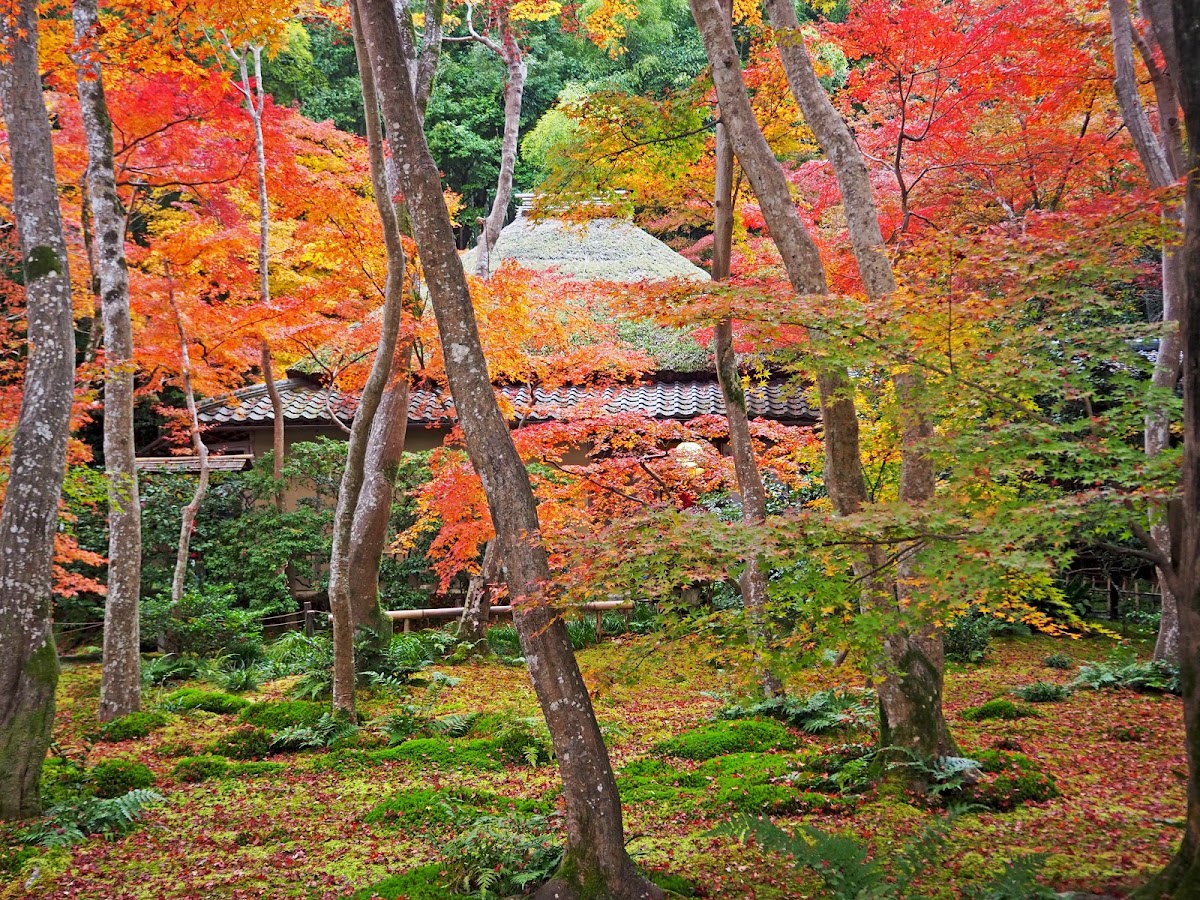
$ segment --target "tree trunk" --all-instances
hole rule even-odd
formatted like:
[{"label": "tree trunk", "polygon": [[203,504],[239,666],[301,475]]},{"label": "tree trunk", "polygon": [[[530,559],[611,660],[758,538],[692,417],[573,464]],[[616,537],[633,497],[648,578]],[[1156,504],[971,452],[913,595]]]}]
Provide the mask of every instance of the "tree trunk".
[{"label": "tree trunk", "polygon": [[192,443],[199,462],[199,471],[197,485],[191,501],[183,508],[176,563],[172,584],[172,606],[178,606],[184,593],[189,557],[190,541],[196,519],[208,487],[210,472],[207,447],[203,441],[195,398],[187,336],[182,316],[175,298],[173,284],[168,292],[169,304],[174,316],[181,347],[181,374],[189,417]]},{"label": "tree trunk", "polygon": [[[1123,118],[1152,186],[1163,190],[1174,185],[1180,175],[1178,135],[1168,123],[1177,119],[1176,95],[1167,72],[1152,71],[1157,100],[1171,109],[1159,108],[1159,120],[1164,130],[1156,135],[1141,100],[1133,52],[1134,32],[1126,0],[1108,0],[1115,66],[1114,87]],[[1157,392],[1174,390],[1179,378],[1180,337],[1176,328],[1178,321],[1178,295],[1181,288],[1182,261],[1176,248],[1165,245],[1162,251],[1163,331],[1151,383]],[[1154,658],[1175,661],[1178,656],[1179,627],[1177,605],[1166,580],[1160,571],[1159,578],[1162,597],[1162,615]],[[1150,403],[1145,419],[1144,444],[1146,455],[1152,458],[1170,446],[1170,419],[1162,404]],[[1151,513],[1153,537],[1163,546],[1170,546],[1170,530],[1164,520],[1165,510],[1157,506]],[[1168,203],[1164,208],[1163,217],[1167,222],[1182,223],[1182,210]]]},{"label": "tree trunk", "polygon": [[1138,894],[1144,898],[1193,898],[1200,895],[1200,156],[1195,136],[1200,134],[1200,0],[1173,0],[1170,5],[1175,39],[1162,41],[1167,60],[1177,60],[1176,81],[1189,140],[1186,160],[1185,223],[1182,253],[1185,268],[1180,303],[1180,330],[1183,364],[1184,449],[1182,475],[1182,498],[1178,515],[1172,516],[1170,551],[1151,540],[1146,541],[1162,560],[1161,569],[1170,582],[1179,610],[1179,650],[1188,773],[1186,825],[1180,849],[1170,864]]},{"label": "tree trunk", "polygon": [[270,346],[268,340],[263,337],[260,348],[260,364],[268,396],[272,407],[273,423],[273,460],[274,500],[276,509],[282,513],[284,506],[284,495],[285,491],[283,469],[285,446],[285,417],[283,403],[274,378]]},{"label": "tree trunk", "polygon": [[72,401],[74,342],[68,257],[61,222],[51,133],[43,98],[37,50],[37,11],[33,0],[18,0],[0,19],[0,51],[7,57],[0,69],[0,99],[7,128],[12,180],[12,209],[19,239],[25,295],[28,350],[21,407],[11,446],[10,469],[0,521],[0,820],[28,817],[40,812],[39,780],[52,729],[59,667],[52,632],[52,565]]},{"label": "tree trunk", "polygon": [[498,548],[514,603],[521,608],[513,615],[536,693],[546,719],[562,773],[566,813],[567,846],[562,870],[543,892],[565,898],[587,891],[589,897],[662,898],[663,892],[638,874],[624,848],[621,805],[607,752],[563,622],[548,605],[549,568],[529,479],[496,401],[442,190],[440,175],[426,144],[406,62],[414,55],[410,37],[400,29],[390,0],[356,0],[387,125],[387,132],[399,179],[408,205],[444,352],[448,381],[473,465],[482,480],[497,535]]},{"label": "tree trunk", "polygon": [[[943,712],[944,650],[941,632],[927,618],[914,620],[917,606],[909,602],[915,577],[914,547],[900,555],[897,578],[880,578],[882,590],[871,590],[870,596],[889,616],[900,617],[899,626],[884,638],[884,665],[879,673],[882,745],[903,747],[930,759],[956,752]],[[803,41],[794,6],[786,0],[767,0],[767,10],[776,34],[791,91],[832,166],[838,182],[854,255],[869,299],[879,301],[896,290],[896,283],[879,223],[878,211],[865,161],[843,117],[836,111],[818,80]],[[924,379],[919,370],[911,369],[892,375],[901,429],[902,470],[899,494],[902,502],[921,507],[933,499],[936,482],[927,447],[934,431],[925,414]]]},{"label": "tree trunk", "polygon": [[109,543],[99,721],[107,721],[140,709],[140,649],[139,608],[141,561],[140,507],[133,427],[135,363],[129,301],[129,286],[125,252],[125,216],[116,192],[111,124],[97,49],[87,46],[98,39],[98,0],[75,0],[73,13],[76,44],[82,48],[76,57],[78,91],[88,150],[87,185],[95,233],[94,249],[104,325],[105,371],[103,439],[109,508]]},{"label": "tree trunk", "polygon": [[486,642],[486,631],[489,625],[492,587],[499,579],[499,564],[495,540],[489,540],[486,545],[480,572],[470,580],[462,614],[459,621],[458,636],[460,641],[473,645],[478,653],[485,654],[489,651]]},{"label": "tree trunk", "polygon": [[511,199],[513,180],[518,152],[518,141],[523,94],[527,71],[523,55],[512,32],[506,13],[501,28],[501,43],[498,45],[491,41],[482,42],[495,51],[505,63],[507,74],[504,92],[504,126],[496,194],[489,214],[484,223],[478,243],[476,266],[478,276],[485,279],[492,271],[491,254],[503,226]]},{"label": "tree trunk", "polygon": [[[736,353],[733,346],[732,320],[727,318],[718,324],[714,333],[714,352],[718,377],[725,403],[730,436],[730,444],[741,500],[743,521],[751,525],[762,525],[766,516],[766,493],[753,448],[744,393],[741,386]],[[748,620],[748,634],[758,669],[759,685],[764,696],[769,698],[784,694],[782,681],[769,665],[769,647],[771,636],[767,623],[768,584],[767,573],[757,557],[751,557],[739,579],[739,586]],[[716,168],[714,210],[714,239],[712,277],[714,281],[727,281],[730,275],[733,223],[733,169],[734,155],[726,127],[719,122],[716,128]]]}]

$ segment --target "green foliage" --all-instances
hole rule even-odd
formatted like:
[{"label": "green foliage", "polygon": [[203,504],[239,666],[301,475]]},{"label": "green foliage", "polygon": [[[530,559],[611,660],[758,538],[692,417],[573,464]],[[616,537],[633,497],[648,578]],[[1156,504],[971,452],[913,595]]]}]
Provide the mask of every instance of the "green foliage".
[{"label": "green foliage", "polygon": [[25,842],[46,847],[67,847],[80,842],[90,835],[98,834],[111,838],[127,833],[142,815],[146,807],[164,801],[162,796],[150,790],[138,789],[120,796],[106,799],[82,798],[58,804],[47,810],[45,818],[26,831],[23,836]]},{"label": "green foliage", "polygon": [[1050,682],[1040,681],[1032,684],[1015,689],[1013,693],[1023,700],[1032,703],[1056,702],[1064,700],[1070,696],[1071,690],[1067,686]]},{"label": "green foliage", "polygon": [[239,712],[250,704],[248,700],[220,692],[206,691],[194,688],[183,688],[168,694],[159,705],[165,710],[176,711],[198,709],[219,714],[231,714]]},{"label": "green foliage", "polygon": [[85,767],[81,762],[62,756],[55,755],[46,759],[43,766],[40,784],[42,801],[49,806],[53,806],[88,792],[91,788]]},{"label": "green foliage", "polygon": [[1074,664],[1070,656],[1065,653],[1057,652],[1046,657],[1043,661],[1043,665],[1048,668],[1059,670],[1068,670],[1072,668]]},{"label": "green foliage", "polygon": [[[917,878],[935,871],[946,851],[950,832],[961,810],[956,809],[933,820],[917,835],[899,847],[890,847],[882,854],[856,835],[828,832],[812,826],[805,826],[790,834],[765,819],[746,817],[734,820],[715,829],[715,833],[735,836],[742,841],[752,837],[764,851],[790,858],[795,868],[811,870],[823,883],[830,896],[839,900],[922,900],[926,895],[915,892],[911,886]],[[1036,874],[1046,855],[1021,856],[1008,863],[998,876],[969,895],[977,900],[1008,900],[1044,898],[1057,896],[1036,882]],[[882,865],[884,857],[890,862],[887,868]]]},{"label": "green foliage", "polygon": [[264,674],[263,669],[257,664],[248,664],[236,660],[221,666],[210,677],[212,681],[224,690],[234,693],[248,692],[257,690],[262,683]]},{"label": "green foliage", "polygon": [[250,704],[240,712],[239,721],[273,732],[278,732],[291,728],[313,726],[330,710],[326,704],[310,701],[292,700],[290,701],[266,701]]},{"label": "green foliage", "polygon": [[234,759],[257,759],[268,755],[271,750],[272,742],[271,733],[265,729],[249,725],[243,725],[220,737],[208,748],[209,753]]},{"label": "green foliage", "polygon": [[981,775],[974,783],[965,782],[959,787],[942,794],[948,802],[978,805],[1001,811],[1007,811],[1027,802],[1042,802],[1060,795],[1052,777],[1041,771],[1037,764],[1026,755],[995,750],[985,750],[974,753],[971,758]]},{"label": "green foliage", "polygon": [[99,740],[107,742],[118,742],[146,737],[154,730],[167,723],[168,718],[164,713],[155,711],[138,711],[110,721],[100,726],[98,736]]},{"label": "green foliage", "polygon": [[554,757],[549,733],[543,719],[503,716],[488,723],[487,732],[477,726],[476,732],[494,735],[489,739],[503,761],[512,764],[524,764],[533,767],[550,762]]},{"label": "green foliage", "polygon": [[262,627],[258,620],[261,613],[239,607],[237,595],[231,586],[219,585],[185,592],[178,605],[172,605],[169,595],[158,595],[144,600],[141,609],[143,633],[166,636],[168,643],[183,652],[201,656],[227,655],[246,660],[258,659],[262,654]]},{"label": "green foliage", "polygon": [[773,698],[748,705],[730,705],[718,712],[719,719],[736,719],[766,716],[777,719],[811,734],[821,734],[840,729],[854,729],[875,727],[878,717],[875,692],[870,690],[857,691],[832,689],[817,692],[806,698],[797,698],[789,695]]},{"label": "green foliage", "polygon": [[387,758],[406,760],[426,766],[435,766],[442,769],[462,769],[497,770],[504,767],[498,750],[493,741],[482,739],[455,741],[443,738],[415,738],[403,742],[387,751]]},{"label": "green foliage", "polygon": [[785,727],[773,721],[747,719],[738,721],[713,723],[683,733],[654,746],[654,752],[686,759],[703,760],[732,753],[790,749],[796,746],[795,738]]},{"label": "green foliage", "polygon": [[557,869],[563,857],[563,846],[546,817],[511,813],[506,815],[481,817],[446,845],[445,854],[449,861],[451,887],[474,893],[486,900],[522,893],[547,880]]},{"label": "green foliage", "polygon": [[486,635],[487,643],[492,652],[503,662],[510,664],[524,664],[519,638],[515,627],[511,625],[498,625],[487,628]]},{"label": "green foliage", "polygon": [[1145,692],[1181,694],[1181,684],[1178,666],[1163,660],[1138,661],[1131,651],[1117,651],[1104,661],[1081,666],[1077,677],[1072,683],[1073,687],[1095,690],[1122,688]]},{"label": "green foliage", "polygon": [[965,663],[977,663],[984,659],[988,651],[996,627],[993,618],[972,610],[956,618],[943,633],[946,660]]},{"label": "green foliage", "polygon": [[1034,716],[1034,711],[1026,705],[1000,698],[994,698],[976,707],[972,707],[965,710],[961,714],[963,718],[969,721],[982,721],[991,719],[1012,720]]},{"label": "green foliage", "polygon": [[271,750],[275,752],[320,749],[327,748],[336,742],[345,740],[358,732],[358,727],[346,718],[329,713],[324,713],[313,723],[306,725],[294,725],[283,728],[274,734],[271,739]]},{"label": "green foliage", "polygon": [[93,787],[97,796],[103,798],[114,798],[136,789],[151,788],[157,781],[152,771],[144,764],[132,759],[114,758],[100,762],[88,772],[88,780]]},{"label": "green foliage", "polygon": [[192,655],[163,654],[144,661],[141,668],[142,683],[149,685],[161,685],[174,681],[183,681],[209,677],[213,669],[210,661]]},{"label": "green foliage", "polygon": [[572,647],[576,651],[582,650],[597,643],[599,639],[596,630],[595,618],[585,617],[567,619],[565,623]]}]

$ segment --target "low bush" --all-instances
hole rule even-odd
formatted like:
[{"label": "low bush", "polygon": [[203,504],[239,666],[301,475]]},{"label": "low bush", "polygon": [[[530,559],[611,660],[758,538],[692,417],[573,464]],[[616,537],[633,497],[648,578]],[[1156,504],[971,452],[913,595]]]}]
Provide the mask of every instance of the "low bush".
[{"label": "low bush", "polygon": [[486,630],[486,637],[489,648],[501,661],[513,663],[519,660],[523,663],[523,658],[518,633],[513,625],[497,625]]},{"label": "low bush", "polygon": [[1035,716],[1034,711],[1027,705],[1000,698],[995,698],[975,707],[968,708],[962,712],[962,718],[971,721],[980,721],[996,719],[1005,720],[1013,720]]},{"label": "low bush", "polygon": [[812,734],[819,734],[841,729],[874,727],[878,716],[875,692],[870,690],[842,690],[834,689],[814,693],[805,699],[788,696],[773,698],[749,705],[732,705],[721,710],[716,716],[720,719],[734,719],[764,717],[774,718]]},{"label": "low bush", "polygon": [[273,732],[279,732],[285,729],[315,725],[329,710],[329,705],[318,702],[299,700],[289,701],[267,701],[250,704],[240,711],[239,721]]},{"label": "low bush", "polygon": [[169,596],[161,595],[149,598],[142,603],[142,630],[144,634],[166,636],[169,646],[200,657],[224,655],[247,661],[261,658],[263,654],[262,627],[258,612],[240,606],[235,590],[229,585],[216,585],[185,592],[178,604],[172,604]]},{"label": "low bush", "polygon": [[[509,764],[524,764],[534,767],[551,761],[554,755],[549,734],[542,720],[525,718],[505,718],[493,726],[491,742],[502,759]],[[474,733],[480,734],[484,732],[477,726]]]},{"label": "low bush", "polygon": [[1015,689],[1013,693],[1021,699],[1031,703],[1057,702],[1067,699],[1071,693],[1070,688],[1064,685],[1048,682],[1041,681]]},{"label": "low bush", "polygon": [[109,742],[118,742],[146,737],[154,730],[166,724],[168,717],[164,713],[155,711],[141,711],[131,713],[103,724],[99,730],[98,737],[100,741]]},{"label": "low bush", "polygon": [[141,667],[141,679],[145,685],[162,685],[170,682],[185,681],[200,678],[208,678],[212,673],[213,669],[211,661],[189,654],[167,654],[147,659]]},{"label": "low bush", "polygon": [[795,739],[784,725],[768,720],[745,719],[741,720],[714,723],[691,730],[658,744],[654,748],[655,752],[686,759],[703,760],[738,752],[759,752],[792,749],[797,745]]},{"label": "low bush", "polygon": [[208,749],[209,754],[240,760],[262,758],[271,752],[272,736],[267,730],[251,725],[243,725],[217,739]]},{"label": "low bush", "polygon": [[1065,653],[1057,652],[1046,657],[1043,661],[1043,665],[1048,668],[1059,670],[1068,670],[1072,668],[1074,664],[1070,656]]},{"label": "low bush", "polygon": [[377,804],[364,817],[365,822],[377,824],[387,823],[406,829],[425,829],[468,822],[488,813],[503,810],[525,814],[543,814],[550,811],[550,804],[537,801],[505,797],[484,792],[462,789],[440,790],[419,789],[396,794]]},{"label": "low bush", "polygon": [[125,794],[132,790],[150,788],[157,782],[152,771],[144,764],[132,759],[114,758],[99,763],[89,771],[88,780],[94,789],[97,796],[103,798],[114,798]]},{"label": "low bush", "polygon": [[326,712],[315,722],[310,725],[300,725],[284,728],[273,735],[271,741],[271,749],[278,752],[285,751],[298,751],[329,748],[336,743],[346,741],[358,733],[358,727],[346,718]]},{"label": "low bush", "polygon": [[992,618],[972,610],[954,620],[943,632],[946,660],[964,663],[978,663],[986,657],[995,629],[995,624]]},{"label": "low bush", "polygon": [[970,755],[982,777],[974,784],[965,784],[942,795],[951,803],[977,804],[999,811],[1007,811],[1027,802],[1040,802],[1060,796],[1053,778],[1042,771],[1034,761],[1021,753],[1008,753],[996,750],[981,750]]},{"label": "low bush", "polygon": [[222,692],[206,691],[194,688],[184,688],[175,691],[163,698],[160,704],[162,708],[174,711],[197,709],[219,714],[231,714],[239,712],[250,704],[248,700]]}]

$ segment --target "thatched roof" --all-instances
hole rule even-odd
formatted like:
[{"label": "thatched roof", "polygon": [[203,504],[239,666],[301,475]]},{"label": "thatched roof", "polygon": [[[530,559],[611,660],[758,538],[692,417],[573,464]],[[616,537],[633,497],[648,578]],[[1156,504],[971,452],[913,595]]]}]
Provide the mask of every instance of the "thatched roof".
[{"label": "thatched roof", "polygon": [[[562,275],[579,280],[627,282],[676,278],[709,280],[707,273],[631,222],[614,218],[596,219],[577,223],[556,219],[535,220],[520,214],[514,221],[502,230],[490,256],[490,270],[495,271],[502,261],[511,259],[526,268],[538,270],[555,270]],[[478,247],[464,255],[464,265],[468,272],[474,271]]]}]

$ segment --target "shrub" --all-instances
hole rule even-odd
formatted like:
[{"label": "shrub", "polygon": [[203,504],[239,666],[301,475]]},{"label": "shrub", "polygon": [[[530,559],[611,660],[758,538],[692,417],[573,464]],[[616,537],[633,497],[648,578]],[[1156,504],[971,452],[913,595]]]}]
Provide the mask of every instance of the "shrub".
[{"label": "shrub", "polygon": [[189,757],[180,760],[172,771],[172,777],[182,782],[191,783],[196,783],[215,778],[219,778],[226,774],[232,765],[227,759],[209,755]]},{"label": "shrub", "polygon": [[290,751],[328,748],[336,742],[345,740],[358,733],[358,727],[347,719],[327,712],[311,725],[303,725],[288,727],[274,734],[271,741],[271,750],[276,751]]},{"label": "shrub", "polygon": [[536,719],[510,719],[500,721],[494,732],[494,737],[490,739],[498,754],[506,762],[516,764],[525,764],[535,767],[541,764],[550,762],[554,756],[549,734],[543,722]]},{"label": "shrub", "polygon": [[547,812],[549,805],[543,802],[507,797],[464,789],[440,790],[419,789],[396,794],[377,804],[363,817],[367,823],[388,823],[407,829],[421,829],[470,821],[490,810],[506,809],[512,812],[530,814]]},{"label": "shrub", "polygon": [[788,696],[773,698],[747,706],[732,705],[723,709],[716,716],[721,719],[751,718],[764,716],[776,719],[812,734],[819,734],[843,728],[859,728],[873,726],[877,720],[876,694],[869,690],[858,691],[833,689],[814,693],[805,699]]},{"label": "shrub", "polygon": [[213,681],[224,690],[235,693],[241,693],[257,690],[262,682],[264,673],[258,664],[250,665],[240,662],[220,669],[212,676]]},{"label": "shrub", "polygon": [[1136,725],[1118,725],[1108,729],[1107,735],[1110,739],[1121,742],[1132,743],[1139,743],[1147,736],[1149,732],[1144,726]]},{"label": "shrub", "polygon": [[1060,670],[1070,670],[1073,666],[1073,662],[1070,656],[1065,653],[1057,652],[1046,657],[1043,661],[1044,667]]},{"label": "shrub", "polygon": [[226,584],[186,592],[177,605],[173,605],[168,596],[161,595],[147,599],[142,605],[142,630],[144,634],[166,636],[169,644],[183,652],[203,656],[229,655],[249,662],[263,655],[262,626],[255,611],[239,607],[235,589]]},{"label": "shrub", "polygon": [[329,711],[329,707],[323,703],[299,700],[290,701],[268,701],[253,703],[243,708],[239,716],[239,721],[273,732],[278,732],[290,728],[313,726]]},{"label": "shrub", "polygon": [[103,724],[99,730],[99,740],[107,742],[118,742],[146,737],[154,730],[167,723],[167,716],[161,712],[145,711],[131,713]]},{"label": "shrub", "polygon": [[1014,694],[1023,700],[1032,703],[1057,702],[1067,699],[1070,695],[1070,688],[1064,685],[1048,682],[1040,681],[1014,690]]},{"label": "shrub", "polygon": [[784,726],[772,721],[748,719],[736,721],[715,723],[685,732],[655,746],[655,752],[686,759],[703,760],[738,752],[760,752],[793,748],[796,742],[793,736]]},{"label": "shrub", "polygon": [[566,627],[573,649],[577,651],[596,644],[599,639],[596,632],[596,624],[594,618],[581,617],[566,620]]},{"label": "shrub", "polygon": [[234,759],[256,759],[268,755],[271,750],[271,735],[267,730],[250,725],[243,725],[216,740],[209,748],[209,753]]},{"label": "shrub", "polygon": [[131,759],[114,758],[98,763],[88,774],[88,780],[95,790],[96,795],[102,798],[114,798],[125,794],[132,790],[152,787],[156,781],[154,774],[146,765]]},{"label": "shrub", "polygon": [[972,610],[956,619],[943,633],[946,660],[967,663],[978,663],[986,657],[995,628],[994,619]]},{"label": "shrub", "polygon": [[451,861],[449,868],[451,887],[477,893],[482,898],[496,898],[524,892],[550,878],[562,860],[563,846],[545,817],[511,814],[506,816],[482,816],[445,846],[445,856]]},{"label": "shrub", "polygon": [[518,635],[514,625],[499,625],[487,629],[486,637],[489,648],[503,661],[515,661],[519,659],[523,662],[523,658]]},{"label": "shrub", "polygon": [[1054,780],[1046,774],[1028,757],[1019,753],[1008,753],[996,750],[981,750],[971,756],[982,776],[975,784],[965,784],[943,795],[950,801],[979,804],[995,810],[1006,811],[1026,802],[1040,802],[1060,796]]},{"label": "shrub", "polygon": [[75,798],[90,789],[87,772],[80,762],[60,756],[53,756],[46,759],[43,765],[40,784],[42,801],[49,806],[55,805]]},{"label": "shrub", "polygon": [[1027,705],[1000,698],[995,698],[975,707],[968,708],[962,712],[962,717],[969,721],[980,721],[992,719],[1013,720],[1034,716],[1033,710]]},{"label": "shrub", "polygon": [[164,708],[172,710],[188,710],[197,709],[219,714],[232,714],[240,711],[249,705],[249,701],[226,693],[209,691],[192,688],[183,688],[164,697],[160,705]]}]

